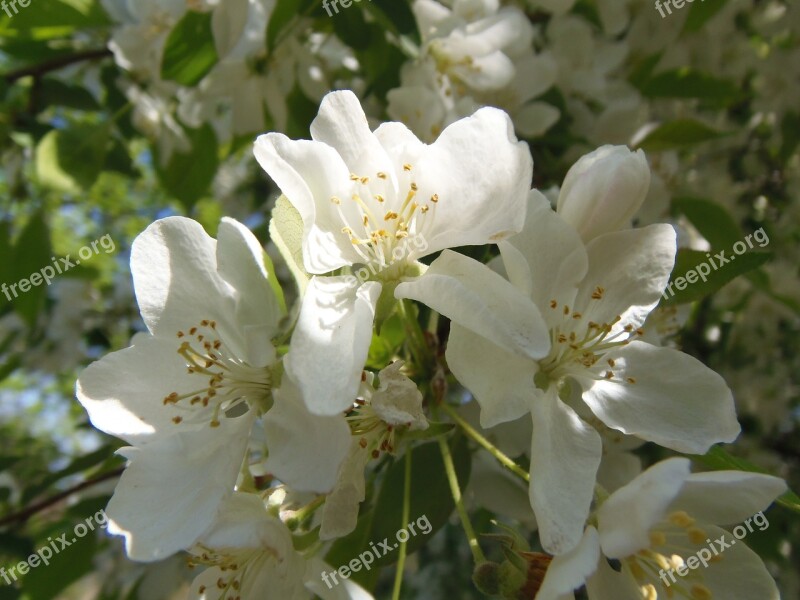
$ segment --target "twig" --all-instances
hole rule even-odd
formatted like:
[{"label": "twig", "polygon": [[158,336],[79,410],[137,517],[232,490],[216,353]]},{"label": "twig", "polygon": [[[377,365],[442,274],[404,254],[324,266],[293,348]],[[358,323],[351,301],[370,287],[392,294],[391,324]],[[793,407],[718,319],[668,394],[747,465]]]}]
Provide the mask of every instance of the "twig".
[{"label": "twig", "polygon": [[103,58],[112,55],[112,51],[107,48],[88,50],[70,55],[57,57],[39,64],[18,69],[2,75],[8,83],[12,83],[22,78],[29,76],[33,76],[37,78],[47,73],[76,63]]}]

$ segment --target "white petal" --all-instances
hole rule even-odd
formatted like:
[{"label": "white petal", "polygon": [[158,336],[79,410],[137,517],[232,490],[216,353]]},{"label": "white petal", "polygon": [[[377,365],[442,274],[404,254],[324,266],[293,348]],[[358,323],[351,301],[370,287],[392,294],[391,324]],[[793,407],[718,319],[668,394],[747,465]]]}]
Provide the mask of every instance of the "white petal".
[{"label": "white petal", "polygon": [[[740,431],[731,392],[723,378],[695,358],[671,348],[659,347],[642,342],[636,341],[603,355],[602,370],[610,369],[614,376],[613,380],[582,381],[588,387],[583,395],[584,400],[598,417],[610,427],[681,452],[704,454],[714,443],[734,441]],[[607,360],[613,361],[614,367],[607,367]],[[629,377],[636,382],[630,384]]]},{"label": "white petal", "polygon": [[546,551],[552,554],[563,554],[575,548],[582,537],[594,490],[596,473],[600,462],[602,447],[600,436],[595,430],[582,421],[572,409],[561,401],[552,389],[532,405],[533,433],[531,451],[531,477],[529,493],[539,527],[539,533],[542,545]]},{"label": "white petal", "polygon": [[[257,137],[254,153],[260,165],[274,181],[300,214],[304,225],[303,253],[304,265],[308,273],[323,274],[360,260],[348,238],[341,233],[343,223],[331,201],[331,197],[350,198],[350,171],[334,148],[320,142],[301,140],[294,141],[279,133],[271,133]],[[349,218],[348,210],[355,209],[355,204],[343,202],[340,206]]]},{"label": "white petal", "polygon": [[[764,474],[738,471],[717,471],[704,473],[694,473],[688,477],[680,493],[673,502],[673,510],[683,510],[699,521],[720,525],[737,524],[767,509],[774,500],[787,490],[786,482],[780,478]],[[764,527],[764,523],[756,523],[755,526]]]},{"label": "white petal", "polygon": [[365,479],[364,470],[371,457],[369,448],[361,448],[358,439],[352,439],[350,450],[340,469],[337,482],[332,492],[328,495],[323,509],[320,536],[320,540],[329,540],[344,536],[353,531],[356,526],[360,503],[365,499]]},{"label": "white petal", "polygon": [[211,525],[222,499],[232,493],[244,456],[254,415],[246,415],[235,419],[222,419],[219,427],[182,432],[139,448],[127,448],[124,453],[132,461],[125,471],[107,508],[110,533],[125,535],[127,557],[140,561],[152,561],[162,559],[180,550],[190,548]]},{"label": "white petal", "polygon": [[[340,585],[334,585],[330,575],[335,569],[315,556],[307,561],[306,579],[306,588],[324,600],[374,600],[372,595],[350,579],[343,580],[337,579]],[[324,583],[323,573],[328,575],[328,583]]]},{"label": "white petal", "polygon": [[331,146],[336,150],[350,170],[360,176],[373,176],[378,172],[393,172],[394,168],[382,146],[371,130],[359,100],[351,90],[329,92],[321,102],[318,115],[311,124],[310,130],[313,139]]},{"label": "white petal", "polygon": [[422,409],[423,397],[416,384],[399,370],[403,367],[403,361],[396,361],[379,372],[380,387],[372,393],[371,405],[377,416],[386,423],[393,426],[408,425],[411,430],[423,430],[428,428],[428,422]]},{"label": "white petal", "polygon": [[255,237],[243,224],[227,217],[222,219],[218,232],[217,259],[219,275],[236,290],[236,319],[241,328],[243,336],[243,346],[237,354],[253,367],[262,367],[274,361],[275,353],[271,340],[277,332],[278,324],[283,312],[269,279],[270,276],[265,266],[265,252]]},{"label": "white petal", "polygon": [[342,415],[328,416],[319,416],[308,411],[296,386],[287,374],[284,378],[280,389],[274,392],[274,405],[263,418],[269,452],[265,469],[296,490],[321,493],[328,493],[335,484],[339,469],[350,447],[351,433],[346,421]]},{"label": "white petal", "polygon": [[538,309],[527,297],[499,275],[478,261],[448,250],[435,260],[423,276],[398,285],[395,291],[395,298],[411,298],[423,303],[457,323],[486,338],[501,347],[522,357],[540,358],[548,354],[550,343],[549,334]]},{"label": "white petal", "polygon": [[354,277],[315,277],[309,282],[290,346],[290,351],[284,359],[286,369],[300,387],[304,401],[311,412],[320,415],[335,415],[350,407],[355,399],[372,337],[375,309],[381,288],[380,283],[368,282],[359,286]]},{"label": "white petal", "polygon": [[472,496],[477,506],[488,510],[494,513],[519,521],[528,527],[535,527],[535,517],[531,508],[527,488],[524,481],[497,462],[497,460],[486,452],[479,451],[473,457],[469,485],[466,492]]},{"label": "white petal", "polygon": [[510,264],[512,260],[508,246],[513,246],[523,256],[528,267],[530,280],[530,294],[534,302],[540,309],[549,325],[554,325],[564,319],[561,313],[550,308],[550,302],[555,299],[560,307],[564,305],[572,306],[578,287],[585,276],[588,268],[588,257],[584,246],[576,232],[551,208],[550,203],[540,192],[532,189],[524,228],[521,233],[501,243],[499,247],[511,281],[521,288],[513,276],[515,270]]},{"label": "white petal", "polygon": [[164,405],[163,399],[173,391],[181,395],[198,389],[198,384],[207,385],[207,381],[196,375],[187,374],[185,361],[177,352],[179,345],[177,339],[163,339],[144,334],[135,335],[131,347],[107,355],[84,370],[76,383],[76,395],[88,413],[93,425],[100,430],[120,438],[131,444],[141,444],[149,439],[172,434],[178,430],[171,419],[180,414],[176,409]]},{"label": "white petal", "polygon": [[218,513],[212,525],[202,536],[201,543],[211,548],[219,549],[250,548],[255,549],[270,548],[285,556],[293,551],[290,533],[281,521],[269,515],[263,502],[257,494],[235,492],[224,500],[219,507]]},{"label": "white petal", "polygon": [[732,544],[720,554],[721,560],[710,564],[706,569],[701,564],[693,574],[699,574],[704,585],[712,592],[713,598],[728,600],[779,600],[781,596],[775,582],[758,554],[749,548],[745,542],[736,540],[733,535],[712,525],[704,525],[703,528],[713,541],[724,535],[727,543]]},{"label": "white petal", "polygon": [[596,572],[588,580],[586,584],[589,600],[642,600],[643,596],[638,585],[628,571],[618,572],[611,568],[604,556],[600,558]]},{"label": "white petal", "polygon": [[215,319],[229,332],[236,329],[232,323],[233,309],[233,291],[230,285],[223,280],[217,272],[216,241],[207,234],[199,223],[183,217],[170,217],[154,222],[134,240],[131,253],[131,268],[137,300],[143,320],[152,333],[161,333],[172,338],[178,331],[198,324],[202,319]]},{"label": "white petal", "polygon": [[518,133],[525,138],[530,138],[542,136],[548,129],[557,123],[561,114],[557,108],[545,102],[530,102],[525,105],[514,114],[514,120]]},{"label": "white petal", "polygon": [[448,366],[460,383],[473,394],[481,408],[480,421],[482,427],[487,428],[503,423],[516,420],[527,413],[531,402],[537,398],[533,378],[537,371],[536,363],[528,358],[511,353],[453,321],[451,325],[446,354]]},{"label": "white petal", "polygon": [[604,554],[611,558],[623,558],[632,554],[639,550],[650,546],[649,533],[651,527],[663,518],[668,507],[679,492],[690,471],[690,463],[688,459],[680,458],[672,458],[660,462],[645,471],[628,484],[615,492],[601,505],[597,513],[601,543]]},{"label": "white petal", "polygon": [[587,527],[579,544],[571,551],[555,557],[548,567],[540,589],[536,596],[536,600],[557,600],[562,594],[569,593],[582,586],[588,577],[596,571],[600,557],[599,535],[593,526]]},{"label": "white petal", "polygon": [[532,174],[532,159],[527,144],[516,140],[510,118],[503,112],[493,108],[482,108],[473,115],[449,125],[433,145],[427,146],[411,172],[419,189],[417,197],[423,203],[436,194],[439,200],[424,218],[434,220],[423,231],[428,247],[423,255],[447,248],[496,242],[522,230]]},{"label": "white petal", "polygon": [[[628,323],[635,328],[640,327],[650,312],[660,300],[673,268],[676,250],[676,235],[672,226],[665,224],[655,224],[647,227],[602,235],[588,244],[589,268],[577,295],[575,311],[582,313],[585,322],[610,323],[618,316],[622,317],[613,330],[614,333]],[[604,290],[602,300],[592,299],[592,294],[598,286]]]}]

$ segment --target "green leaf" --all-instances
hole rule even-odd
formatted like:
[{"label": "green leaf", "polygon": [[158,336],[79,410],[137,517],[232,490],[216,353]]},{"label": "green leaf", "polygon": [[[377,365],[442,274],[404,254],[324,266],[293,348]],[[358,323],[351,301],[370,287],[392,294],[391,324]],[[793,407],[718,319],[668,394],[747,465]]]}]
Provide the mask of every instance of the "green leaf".
[{"label": "green leaf", "polygon": [[174,81],[184,86],[191,87],[195,86],[208,74],[218,61],[218,57],[214,41],[212,29],[212,12],[204,12],[187,11],[183,18],[179,21],[170,33],[165,46],[161,68],[162,79]]},{"label": "green leaf", "polygon": [[41,80],[40,97],[42,104],[48,106],[61,106],[78,110],[87,111],[94,111],[100,109],[100,105],[91,93],[83,87],[66,83],[58,79],[50,77],[46,77]]},{"label": "green leaf", "polygon": [[684,67],[660,73],[648,79],[639,87],[644,96],[652,98],[694,98],[723,107],[734,103],[740,99],[742,94],[741,89],[731,81]]},{"label": "green leaf", "polygon": [[[326,557],[326,561],[334,567],[347,564],[371,547],[379,547],[382,541],[387,540],[391,551],[379,551],[381,555],[375,559],[372,568],[390,565],[397,561],[399,544],[396,535],[412,523],[417,535],[410,535],[406,545],[409,556],[430,540],[447,521],[455,506],[449,486],[438,442],[432,442],[412,448],[412,463],[409,523],[402,523],[405,471],[404,458],[393,463],[386,473],[372,511],[363,514],[355,531],[344,538],[337,540]],[[458,436],[449,441],[457,477],[462,491],[466,486],[470,476],[471,457],[466,440],[463,436]]]},{"label": "green leaf", "polygon": [[396,0],[370,0],[363,4],[365,10],[371,13],[378,23],[386,29],[398,34],[418,37],[416,20],[412,11],[409,3]]},{"label": "green leaf", "polygon": [[54,473],[49,474],[40,481],[26,489],[22,496],[22,503],[25,504],[47,490],[55,483],[66,477],[85,471],[102,463],[112,456],[115,450],[115,446],[107,445],[86,455],[74,459],[68,466],[61,470]]},{"label": "green leaf", "polygon": [[779,153],[779,157],[782,162],[786,163],[792,155],[800,142],[800,115],[796,112],[787,112],[784,116],[781,122],[781,135],[782,139],[781,146]]},{"label": "green leaf", "polygon": [[728,211],[718,204],[708,199],[689,197],[682,197],[673,199],[672,206],[685,215],[692,224],[709,243],[713,249],[731,248],[733,244],[742,239],[744,235],[741,229],[731,216]]},{"label": "green leaf", "polygon": [[17,286],[13,291],[17,293],[12,302],[16,311],[30,327],[34,327],[38,315],[44,304],[46,296],[46,286],[43,280],[36,287],[30,279],[33,274],[39,274],[40,269],[51,264],[51,256],[50,233],[42,213],[38,213],[32,217],[23,230],[14,246],[9,274],[10,278],[9,287]]},{"label": "green leaf", "polygon": [[721,258],[730,261],[724,264],[715,254],[685,249],[680,249],[677,254],[676,264],[669,284],[664,292],[662,305],[673,305],[697,301],[716,291],[738,276],[757,269],[771,258],[771,253],[751,251],[737,255],[729,250],[720,250],[725,254]]},{"label": "green leaf", "polygon": [[648,134],[639,146],[649,151],[654,151],[681,148],[701,143],[722,137],[728,134],[713,129],[696,120],[688,119],[680,119],[675,121],[662,124]]},{"label": "green leaf", "polygon": [[78,124],[65,129],[54,129],[43,137],[36,148],[36,173],[41,184],[57,191],[74,194],[78,194],[93,185],[103,168],[109,145],[109,124],[94,125]]},{"label": "green leaf", "polygon": [[17,12],[10,17],[4,12],[0,12],[3,17],[0,21],[0,38],[22,38],[34,40],[46,40],[69,36],[78,29],[87,31],[96,28],[110,25],[109,19],[98,0],[49,0],[43,1],[31,0],[29,6],[24,7],[17,4]]},{"label": "green leaf", "polygon": [[683,32],[695,32],[702,28],[702,26],[722,9],[726,4],[728,0],[714,0],[712,1],[706,1],[694,2],[691,6],[686,20],[684,26]]},{"label": "green leaf", "polygon": [[[23,589],[27,597],[31,600],[52,600],[58,597],[68,586],[82,577],[93,569],[93,561],[98,542],[97,534],[92,532],[79,539],[71,528],[78,524],[64,521],[55,536],[65,533],[70,546],[53,555],[48,565],[41,564],[22,578]],[[41,539],[38,548],[46,547],[48,543],[46,539]]]},{"label": "green leaf", "polygon": [[[732,455],[725,450],[722,446],[717,445],[712,447],[705,455],[686,455],[690,458],[702,464],[712,470],[734,470],[759,473],[770,474],[765,470],[746,460]],[[775,501],[779,504],[795,512],[800,513],[800,497],[792,491],[788,490]]]},{"label": "green leaf", "polygon": [[191,145],[191,150],[187,153],[173,152],[165,168],[160,167],[160,157],[156,156],[156,170],[160,181],[165,190],[179,200],[189,211],[195,203],[206,194],[216,174],[219,164],[217,139],[212,127],[207,124],[197,130],[185,129]]}]

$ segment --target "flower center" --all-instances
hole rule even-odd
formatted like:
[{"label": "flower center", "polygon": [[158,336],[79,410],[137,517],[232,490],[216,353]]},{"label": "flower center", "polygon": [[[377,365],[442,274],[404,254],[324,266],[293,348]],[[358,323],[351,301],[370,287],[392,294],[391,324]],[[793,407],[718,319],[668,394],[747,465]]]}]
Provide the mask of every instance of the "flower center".
[{"label": "flower center", "polygon": [[[628,324],[612,334],[615,325],[622,319],[618,314],[611,322],[599,323],[585,319],[582,313],[572,310],[566,305],[560,306],[556,300],[551,300],[550,309],[563,313],[563,321],[550,329],[551,349],[550,354],[539,363],[540,369],[538,384],[561,381],[564,377],[578,375],[587,376],[587,371],[592,371],[588,376],[594,379],[602,379],[631,384],[637,383],[633,377],[628,377],[624,380],[617,379],[613,369],[616,365],[613,359],[606,359],[608,368],[596,366],[606,353],[615,348],[625,346],[636,336],[644,336],[644,330]],[[601,301],[605,292],[604,288],[597,286],[590,297],[594,301]]]},{"label": "flower center", "polygon": [[358,399],[355,403],[356,407],[347,418],[353,436],[360,436],[359,445],[371,453],[372,458],[377,459],[383,451],[393,455],[395,448],[396,427],[382,420],[369,403],[362,399]]},{"label": "flower center", "polygon": [[[239,549],[227,551],[215,551],[204,547],[202,554],[189,558],[188,564],[191,569],[199,565],[204,565],[211,568],[217,568],[221,574],[214,584],[217,589],[211,596],[222,598],[238,598],[244,580],[250,569],[258,570],[263,562],[278,558],[278,552],[269,547],[257,549]],[[199,594],[203,596],[207,590],[206,586],[202,585],[198,589]]]},{"label": "flower center", "polygon": [[343,225],[341,229],[366,265],[378,270],[372,273],[380,273],[397,263],[406,263],[412,250],[422,250],[426,247],[425,235],[435,214],[439,196],[435,193],[426,201],[418,199],[419,188],[412,175],[413,166],[405,163],[397,183],[397,189],[387,173],[378,171],[374,179],[353,173],[349,176],[354,186],[350,198],[344,200],[335,196],[330,199]]},{"label": "flower center", "polygon": [[179,331],[176,337],[183,339],[177,351],[186,361],[188,373],[196,376],[204,382],[194,391],[181,394],[175,391],[164,397],[163,404],[179,411],[172,419],[174,423],[208,421],[211,427],[219,427],[221,415],[237,416],[253,407],[267,410],[271,397],[271,373],[269,368],[254,368],[232,354],[225,346],[219,337],[214,320],[204,320],[196,327],[191,327],[187,332]]}]

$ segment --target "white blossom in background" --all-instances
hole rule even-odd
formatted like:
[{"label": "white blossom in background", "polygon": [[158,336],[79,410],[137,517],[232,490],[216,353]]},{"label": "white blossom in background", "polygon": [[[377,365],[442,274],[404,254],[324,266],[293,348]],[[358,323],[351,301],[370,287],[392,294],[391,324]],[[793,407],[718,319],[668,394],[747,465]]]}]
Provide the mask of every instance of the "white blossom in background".
[{"label": "white blossom in background", "polygon": [[[334,92],[326,96],[311,127],[312,141],[294,141],[277,132],[260,136],[255,145],[255,157],[299,213],[302,223],[302,258],[305,271],[313,276],[307,287],[285,364],[288,373],[296,382],[309,409],[314,413],[332,415],[349,408],[357,392],[372,335],[374,319],[381,295],[393,305],[393,290],[402,279],[417,276],[423,267],[416,260],[444,248],[498,242],[521,230],[533,163],[525,143],[516,142],[508,115],[488,107],[448,127],[434,144],[424,145],[402,123],[386,123],[372,133],[357,98],[350,92]],[[342,268],[349,269],[351,274],[336,274]]]},{"label": "white blossom in background", "polygon": [[533,100],[552,86],[556,76],[554,63],[547,55],[535,55],[532,45],[534,31],[523,12],[515,7],[502,7],[497,0],[455,0],[451,9],[435,0],[415,0],[413,8],[422,37],[418,58],[405,64],[401,71],[402,85],[390,91],[387,97],[389,116],[408,125],[422,140],[433,141],[448,124],[473,112],[481,106],[496,106],[509,112],[520,135],[535,137],[543,133],[558,120],[559,111],[551,105]]},{"label": "white blossom in background", "polygon": [[[785,482],[779,478],[757,473],[726,471],[691,474],[689,459],[671,458],[656,464],[605,499],[597,510],[594,522],[586,530],[579,544],[572,552],[552,559],[536,600],[561,600],[572,597],[572,591],[585,583],[589,600],[650,600],[663,597],[683,597],[698,600],[721,598],[728,600],[778,600],[780,596],[774,580],[758,555],[720,526],[730,526],[749,521],[750,528],[740,525],[748,535],[756,535],[770,524],[758,517],[786,488]],[[667,571],[684,566],[690,558],[697,563],[684,577],[676,573],[674,583]],[[707,553],[707,566],[699,562],[696,555],[703,548]],[[611,568],[608,559],[616,561],[620,568]]]},{"label": "white blossom in background", "polygon": [[[646,317],[658,303],[672,271],[676,249],[674,231],[670,225],[653,225],[642,229],[613,231],[626,220],[610,218],[603,227],[612,230],[584,244],[573,227],[551,210],[549,201],[534,191],[523,233],[499,244],[508,281],[479,262],[445,251],[418,280],[400,284],[397,293],[421,301],[453,320],[447,351],[448,366],[481,404],[481,423],[485,428],[530,414],[533,424],[530,495],[544,549],[554,554],[566,553],[577,545],[591,501],[602,450],[600,434],[577,416],[584,408],[569,406],[570,390],[577,386],[588,409],[608,427],[683,452],[704,454],[713,443],[733,441],[739,433],[731,393],[723,379],[696,359],[670,348],[653,346],[639,340]],[[605,173],[577,170],[597,179],[597,185],[564,186],[568,203],[610,202],[606,211],[625,217],[637,199],[603,194]],[[644,195],[639,168],[617,170],[613,187],[630,194]],[[582,199],[582,193],[602,192]],[[504,334],[510,328],[515,337]]]},{"label": "white blossom in background", "polygon": [[149,333],[136,334],[129,348],[112,353],[87,368],[77,381],[76,392],[94,426],[131,444],[119,452],[130,461],[107,508],[110,532],[125,535],[127,555],[136,560],[158,560],[190,546],[209,525],[221,501],[232,493],[245,455],[250,431],[256,417],[271,407],[272,367],[278,358],[271,341],[284,310],[265,266],[263,250],[253,235],[238,222],[224,218],[220,225],[218,242],[208,236],[199,224],[183,217],[171,217],[155,222],[133,242],[131,264],[137,301]]}]

